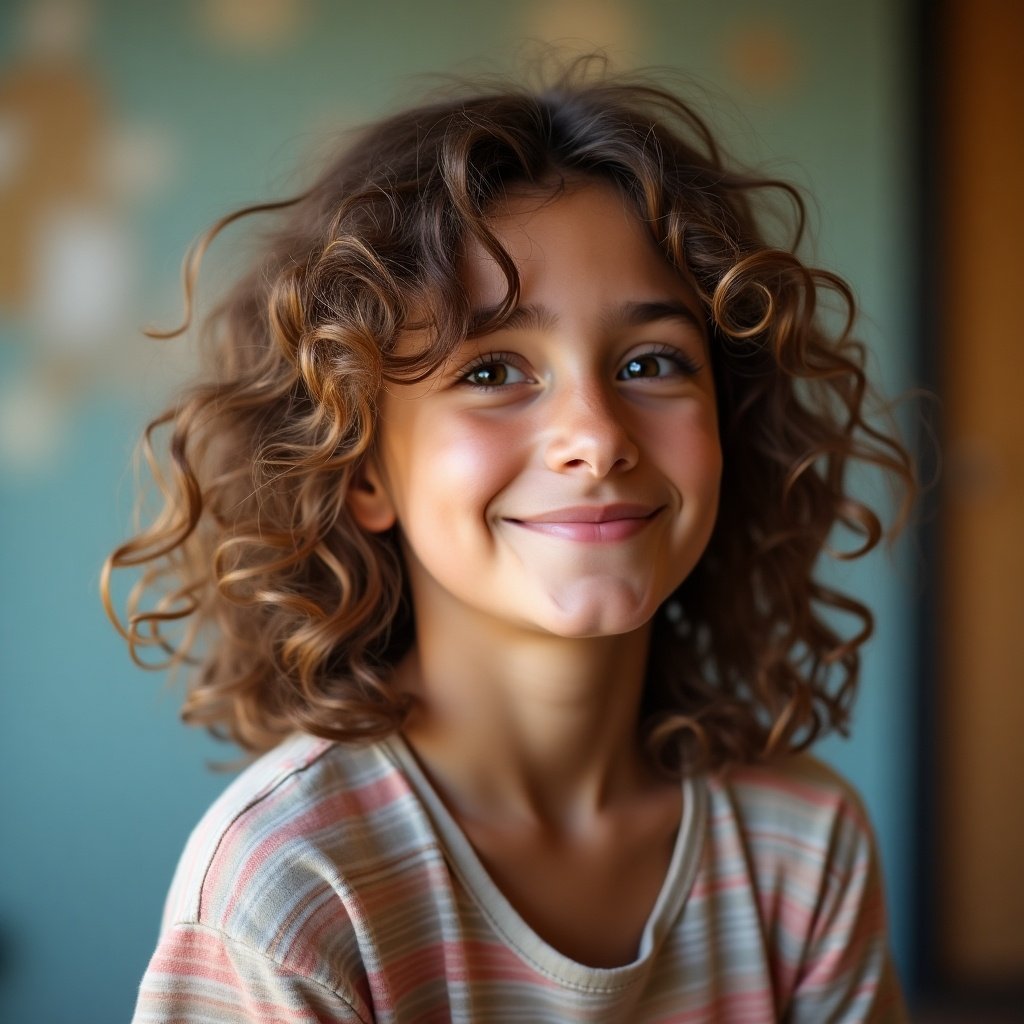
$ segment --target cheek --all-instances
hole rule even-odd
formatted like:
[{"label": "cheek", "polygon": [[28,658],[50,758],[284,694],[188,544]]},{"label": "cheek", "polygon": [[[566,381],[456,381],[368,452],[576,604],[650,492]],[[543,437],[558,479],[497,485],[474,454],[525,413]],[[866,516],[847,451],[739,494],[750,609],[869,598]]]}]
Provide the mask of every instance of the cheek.
[{"label": "cheek", "polygon": [[702,493],[717,492],[722,472],[722,453],[715,417],[706,410],[694,410],[664,429],[659,439],[660,458],[669,475],[688,490],[697,488]]},{"label": "cheek", "polygon": [[499,421],[467,417],[447,426],[444,430],[439,430],[433,444],[436,463],[448,475],[454,478],[464,476],[472,478],[484,474],[503,463],[503,457],[515,440],[515,433],[510,426]]},{"label": "cheek", "polygon": [[401,519],[408,534],[418,532],[417,523],[428,529],[459,529],[461,523],[481,522],[491,501],[514,477],[519,460],[517,438],[521,443],[522,433],[499,421],[468,417],[459,417],[443,422],[424,417],[414,428],[393,482]]},{"label": "cheek", "polygon": [[722,456],[717,434],[712,436],[685,437],[679,448],[680,456],[680,472],[694,483],[709,488],[718,489],[722,471]]}]

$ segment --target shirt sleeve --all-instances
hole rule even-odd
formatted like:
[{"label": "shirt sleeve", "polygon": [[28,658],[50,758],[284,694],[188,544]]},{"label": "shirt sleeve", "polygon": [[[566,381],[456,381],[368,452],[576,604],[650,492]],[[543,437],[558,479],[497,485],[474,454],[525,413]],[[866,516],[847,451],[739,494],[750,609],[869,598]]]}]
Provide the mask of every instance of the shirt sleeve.
[{"label": "shirt sleeve", "polygon": [[343,995],[212,928],[197,924],[178,924],[164,932],[143,980],[132,1024],[306,1024],[371,1024],[370,1018],[361,1015]]},{"label": "shirt sleeve", "polygon": [[805,953],[790,1004],[783,1018],[789,1024],[904,1024],[908,1019],[898,979],[889,953],[883,885],[873,834],[858,803],[844,807],[830,838],[829,853]]}]

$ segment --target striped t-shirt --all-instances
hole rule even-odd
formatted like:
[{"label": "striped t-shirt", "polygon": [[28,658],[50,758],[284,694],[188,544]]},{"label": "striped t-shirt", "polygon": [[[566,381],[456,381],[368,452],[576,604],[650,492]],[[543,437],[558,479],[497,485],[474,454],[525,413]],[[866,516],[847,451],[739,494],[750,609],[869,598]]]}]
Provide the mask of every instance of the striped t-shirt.
[{"label": "striped t-shirt", "polygon": [[353,1022],[472,1022],[763,1022],[902,1021],[906,1019],[887,947],[882,889],[870,828],[858,798],[834,772],[807,755],[683,780],[683,812],[671,864],[634,961],[611,969],[576,963],[539,938],[504,898],[399,736],[368,746],[341,745],[301,735],[286,742],[240,774],[204,817],[187,844],[169,895],[159,944],[143,980],[135,1022],[175,1022]]}]

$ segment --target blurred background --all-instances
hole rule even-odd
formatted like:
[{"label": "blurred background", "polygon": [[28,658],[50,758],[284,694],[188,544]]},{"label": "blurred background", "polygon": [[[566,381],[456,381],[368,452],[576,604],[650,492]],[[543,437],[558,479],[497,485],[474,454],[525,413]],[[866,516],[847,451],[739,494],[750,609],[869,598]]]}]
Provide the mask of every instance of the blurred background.
[{"label": "blurred background", "polygon": [[[1024,672],[1023,574],[1024,358],[1015,313],[1023,278],[1024,91],[1018,65],[1024,6],[1009,0],[834,0],[716,0],[498,0],[355,3],[348,0],[188,0],[168,5],[124,0],[5,0],[0,6],[0,824],[0,1021],[125,1021],[156,936],[162,900],[188,830],[229,778],[206,767],[235,753],[177,723],[179,692],[134,666],[100,609],[98,566],[131,528],[131,451],[141,428],[189,371],[196,353],[188,340],[155,342],[141,336],[144,325],[174,326],[180,318],[179,264],[191,240],[214,219],[238,205],[293,193],[340,131],[421,95],[420,72],[514,69],[525,40],[557,42],[569,51],[604,47],[621,68],[660,63],[693,77],[695,98],[737,154],[799,184],[814,196],[809,257],[849,278],[863,306],[860,333],[875,351],[877,376],[890,396],[918,386],[939,391],[940,405],[907,405],[903,421],[929,476],[938,468],[929,428],[943,441],[944,470],[901,547],[828,574],[866,598],[878,612],[850,741],[830,740],[818,749],[861,788],[875,822],[886,871],[895,953],[920,1020],[1010,1020],[1024,1003]],[[213,260],[223,277],[246,260],[244,231],[218,241]]]}]

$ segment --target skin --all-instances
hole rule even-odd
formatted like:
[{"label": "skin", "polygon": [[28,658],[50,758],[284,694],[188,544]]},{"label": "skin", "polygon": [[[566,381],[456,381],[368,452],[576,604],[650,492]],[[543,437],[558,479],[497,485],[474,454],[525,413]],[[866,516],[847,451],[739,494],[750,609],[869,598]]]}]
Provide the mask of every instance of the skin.
[{"label": "skin", "polygon": [[[715,524],[721,468],[715,399],[703,314],[692,287],[665,259],[628,203],[607,184],[584,181],[555,196],[512,195],[490,222],[521,274],[521,303],[513,322],[495,333],[465,341],[452,360],[423,383],[390,387],[383,397],[377,452],[349,499],[356,519],[369,531],[399,526],[417,621],[417,646],[396,670],[396,683],[418,699],[404,735],[501,889],[537,933],[569,957],[600,967],[630,962],[665,876],[681,813],[679,786],[653,770],[638,739],[638,718],[652,617],[699,560]],[[475,307],[494,306],[504,294],[505,278],[483,250],[470,248],[462,272]],[[411,332],[400,344],[412,352],[429,340]]]}]

